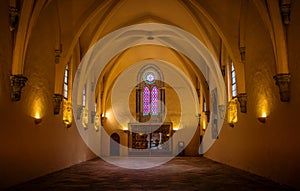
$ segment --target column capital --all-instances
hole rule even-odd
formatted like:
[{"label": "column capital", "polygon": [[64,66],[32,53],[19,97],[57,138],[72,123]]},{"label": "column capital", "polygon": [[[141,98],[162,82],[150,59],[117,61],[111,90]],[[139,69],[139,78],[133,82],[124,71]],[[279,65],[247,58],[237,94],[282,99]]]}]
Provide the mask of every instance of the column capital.
[{"label": "column capital", "polygon": [[272,78],[276,81],[276,85],[279,87],[280,98],[282,102],[289,102],[290,98],[290,88],[291,74],[287,73],[279,73],[281,74],[277,74]]},{"label": "column capital", "polygon": [[22,89],[25,85],[28,79],[28,78],[20,74],[18,75],[12,75],[10,76],[11,92],[11,100],[14,101],[19,101],[21,98],[21,91]]},{"label": "column capital", "polygon": [[239,100],[240,108],[241,112],[243,113],[247,113],[247,93],[239,93],[237,96],[238,102]]},{"label": "column capital", "polygon": [[53,97],[54,111],[54,115],[55,115],[59,114],[61,106],[61,103],[63,99],[63,96],[60,94],[53,94],[53,95],[52,99]]}]

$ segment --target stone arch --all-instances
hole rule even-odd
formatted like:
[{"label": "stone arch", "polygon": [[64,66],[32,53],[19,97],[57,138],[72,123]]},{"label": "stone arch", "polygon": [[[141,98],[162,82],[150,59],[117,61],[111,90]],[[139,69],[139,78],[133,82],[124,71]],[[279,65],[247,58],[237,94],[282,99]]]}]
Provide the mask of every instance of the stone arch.
[{"label": "stone arch", "polygon": [[[73,105],[76,105],[78,96],[80,95],[80,90],[90,76],[98,77],[105,66],[115,55],[131,47],[146,44],[150,44],[159,45],[172,48],[184,54],[194,62],[203,74],[209,86],[214,92],[216,103],[214,103],[216,109],[212,112],[217,121],[219,121],[218,125],[218,131],[222,128],[227,100],[226,89],[219,65],[211,54],[203,44],[199,40],[189,33],[177,27],[168,25],[153,23],[147,23],[145,24],[139,24],[126,27],[113,32],[103,38],[86,54],[79,67],[75,79],[73,89],[74,94],[73,95]],[[213,143],[215,139],[208,132],[203,140],[206,144],[202,149],[203,152],[207,151],[208,149]],[[83,137],[95,136],[97,135],[81,131],[82,127],[78,126],[80,132]],[[212,129],[211,122],[207,128],[208,129]],[[149,33],[153,34],[151,39],[149,39]],[[91,149],[96,153],[99,151]],[[95,100],[92,96],[90,100]],[[76,107],[72,108],[76,111]]]}]

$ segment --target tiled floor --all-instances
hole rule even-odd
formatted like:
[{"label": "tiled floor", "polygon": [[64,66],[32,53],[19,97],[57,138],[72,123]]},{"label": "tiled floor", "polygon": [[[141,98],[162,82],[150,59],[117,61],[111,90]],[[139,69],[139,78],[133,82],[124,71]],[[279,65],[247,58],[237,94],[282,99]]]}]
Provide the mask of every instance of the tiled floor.
[{"label": "tiled floor", "polygon": [[163,165],[148,169],[137,170],[121,168],[107,163],[100,159],[96,159],[79,164],[68,168],[11,188],[8,190],[33,191],[67,191],[112,190],[154,190],[158,191],[165,190],[178,190],[182,191],[186,190],[209,191],[279,191],[293,191],[294,189],[273,182],[264,178],[221,164],[212,161],[202,157],[177,157]]}]

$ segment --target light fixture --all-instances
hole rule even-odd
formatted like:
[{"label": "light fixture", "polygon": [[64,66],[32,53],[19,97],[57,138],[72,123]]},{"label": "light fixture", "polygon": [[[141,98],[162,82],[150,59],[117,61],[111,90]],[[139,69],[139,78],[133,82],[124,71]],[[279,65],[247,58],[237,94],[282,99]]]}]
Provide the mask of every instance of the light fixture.
[{"label": "light fixture", "polygon": [[107,117],[106,118],[104,113],[102,113],[101,116],[101,126],[103,126],[106,121]]},{"label": "light fixture", "polygon": [[128,133],[128,127],[123,127],[123,129],[124,133]]},{"label": "light fixture", "polygon": [[237,112],[237,99],[231,99],[233,100],[229,101],[228,108],[228,119],[227,119],[230,126],[230,127],[234,127],[234,124],[237,123],[238,119]]},{"label": "light fixture", "polygon": [[265,112],[261,115],[263,116],[258,117],[258,121],[262,123],[265,123],[267,118],[267,114]]},{"label": "light fixture", "polygon": [[41,123],[42,119],[39,113],[36,113],[34,120],[34,123],[37,124]]},{"label": "light fixture", "polygon": [[99,130],[100,123],[100,119],[99,114],[95,113],[97,114],[94,116],[94,128],[97,133]]},{"label": "light fixture", "polygon": [[204,119],[202,129],[204,132],[206,129],[206,121]]}]

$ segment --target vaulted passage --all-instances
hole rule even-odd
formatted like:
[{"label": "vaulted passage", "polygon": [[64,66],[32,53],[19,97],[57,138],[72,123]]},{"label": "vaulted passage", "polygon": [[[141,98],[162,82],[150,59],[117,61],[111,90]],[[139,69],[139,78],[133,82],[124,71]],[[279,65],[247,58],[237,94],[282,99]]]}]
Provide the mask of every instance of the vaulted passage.
[{"label": "vaulted passage", "polygon": [[25,190],[219,190],[290,190],[279,183],[299,190],[300,154],[299,124],[300,92],[300,35],[300,0],[0,0],[0,189]]},{"label": "vaulted passage", "polygon": [[154,168],[140,170],[126,169],[114,166],[107,163],[100,159],[96,159],[84,162],[66,169],[47,175],[10,189],[16,191],[30,191],[35,190],[50,191],[54,190],[65,191],[70,190],[75,191],[90,190],[88,191],[105,190],[157,190],[161,191],[166,190],[176,190],[180,191],[191,190],[220,191],[231,191],[235,190],[244,191],[251,191],[255,190],[268,191],[293,191],[294,189],[273,182],[267,179],[224,165],[202,157],[177,157],[165,164]]}]

